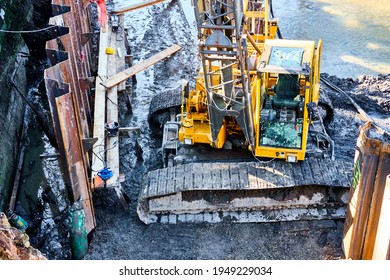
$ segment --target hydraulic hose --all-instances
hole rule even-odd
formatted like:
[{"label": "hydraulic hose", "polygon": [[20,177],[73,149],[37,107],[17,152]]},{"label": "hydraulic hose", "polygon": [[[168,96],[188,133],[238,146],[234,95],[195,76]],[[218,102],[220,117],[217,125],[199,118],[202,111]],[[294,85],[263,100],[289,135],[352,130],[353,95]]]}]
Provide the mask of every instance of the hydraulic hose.
[{"label": "hydraulic hose", "polygon": [[[268,0],[269,2],[270,12],[272,17],[275,18],[273,10],[272,0]],[[279,39],[283,39],[279,26],[277,29],[277,34]]]}]

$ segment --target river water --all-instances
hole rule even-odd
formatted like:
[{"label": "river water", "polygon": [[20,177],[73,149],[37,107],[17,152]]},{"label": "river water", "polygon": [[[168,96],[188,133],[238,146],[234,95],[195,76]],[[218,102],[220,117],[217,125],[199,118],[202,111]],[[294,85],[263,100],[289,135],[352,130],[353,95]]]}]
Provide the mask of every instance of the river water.
[{"label": "river water", "polygon": [[279,18],[279,25],[284,38],[293,39],[308,39],[317,40],[322,38],[323,46],[322,71],[342,77],[357,77],[363,74],[373,75],[390,73],[390,23],[389,19],[390,13],[390,1],[386,0],[369,1],[363,0],[319,0],[315,1],[299,0],[273,0],[274,15]]},{"label": "river water", "polygon": [[[390,0],[369,1],[357,0],[318,0],[314,1],[302,0],[273,0],[274,15],[279,18],[279,25],[284,39],[290,39],[323,40],[322,72],[326,72],[341,77],[351,77],[355,78],[362,75],[390,74],[390,23],[389,19],[390,13]],[[193,21],[191,0],[181,0],[183,8],[188,19]]]}]

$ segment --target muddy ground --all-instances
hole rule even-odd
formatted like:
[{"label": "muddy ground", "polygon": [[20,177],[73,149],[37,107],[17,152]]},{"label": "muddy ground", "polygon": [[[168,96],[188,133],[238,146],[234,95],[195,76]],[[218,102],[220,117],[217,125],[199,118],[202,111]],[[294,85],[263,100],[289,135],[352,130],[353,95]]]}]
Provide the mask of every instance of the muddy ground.
[{"label": "muddy ground", "polygon": [[[133,12],[126,19],[126,26],[129,31],[129,41],[135,63],[151,56],[175,43],[184,47],[179,53],[136,75],[138,83],[133,85],[131,94],[132,112],[127,110],[124,94],[120,99],[120,126],[137,126],[141,128],[139,133],[120,138],[121,173],[126,174],[126,180],[123,185],[126,193],[131,199],[130,214],[124,212],[113,190],[99,190],[94,193],[94,204],[96,213],[97,227],[91,236],[89,251],[84,259],[279,259],[342,259],[341,243],[343,231],[343,220],[311,221],[259,224],[187,224],[167,225],[155,224],[147,226],[139,220],[136,211],[136,205],[143,175],[150,170],[162,167],[161,154],[161,139],[151,133],[147,120],[148,110],[151,99],[156,95],[168,92],[180,87],[182,79],[188,79],[192,85],[200,66],[197,54],[196,40],[194,27],[188,23],[178,1],[172,1]],[[67,259],[71,257],[66,221],[68,206],[63,184],[56,176],[60,173],[58,163],[50,159],[41,160],[39,154],[55,152],[32,116],[32,120],[26,129],[29,139],[27,145],[29,151],[26,156],[22,177],[21,189],[25,196],[21,201],[25,209],[19,208],[23,217],[37,215],[28,221],[32,226],[29,232],[32,245],[40,250],[50,259]],[[390,130],[390,75],[374,77],[364,76],[358,79],[342,79],[324,74],[330,81],[346,91],[372,116],[383,126]],[[333,116],[325,122],[328,132],[335,142],[336,159],[352,161],[355,153],[355,146],[359,126],[363,123],[346,97],[323,86],[334,106]],[[41,110],[44,89],[42,84],[32,85],[31,99]],[[38,63],[39,71],[31,72],[43,73],[44,64]],[[40,57],[38,51],[33,51],[35,57]],[[30,198],[39,193],[36,201]],[[36,0],[43,3],[48,0]],[[43,47],[38,48],[44,53]]]},{"label": "muddy ground", "polygon": [[[138,218],[136,211],[136,203],[143,176],[147,171],[162,167],[160,148],[161,139],[153,135],[148,127],[147,118],[148,106],[153,96],[178,87],[183,78],[193,82],[200,65],[197,59],[194,35],[177,0],[162,5],[146,8],[134,13],[126,22],[129,32],[129,40],[135,62],[149,57],[174,43],[180,44],[183,48],[179,53],[137,75],[138,83],[133,86],[131,97],[133,109],[132,113],[127,110],[124,104],[120,106],[120,126],[138,126],[142,129],[139,134],[134,134],[121,138],[120,148],[121,160],[121,172],[127,176],[123,187],[131,200],[131,214],[126,214],[120,205],[113,190],[100,190],[93,195],[97,221],[97,227],[93,234],[86,259],[270,259],[342,259],[342,248],[343,220],[314,221],[250,224],[188,224],[166,225],[159,224],[145,225]],[[324,74],[328,79],[353,96],[357,102],[383,125],[390,127],[389,115],[390,107],[390,75],[375,77],[363,77],[359,79],[342,79]],[[363,122],[344,96],[323,86],[331,98],[334,108],[333,116],[326,123],[329,134],[335,142],[336,159],[353,161],[358,128]]]}]

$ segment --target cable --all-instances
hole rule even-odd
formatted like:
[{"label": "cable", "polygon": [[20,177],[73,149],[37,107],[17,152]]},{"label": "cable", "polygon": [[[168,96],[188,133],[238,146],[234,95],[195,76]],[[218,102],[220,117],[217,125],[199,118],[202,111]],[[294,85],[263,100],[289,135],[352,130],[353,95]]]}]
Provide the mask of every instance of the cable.
[{"label": "cable", "polygon": [[[103,163],[105,169],[107,167],[106,160],[105,162],[103,155],[102,157],[102,153],[104,155],[107,151],[111,150],[117,146],[118,145],[118,141],[115,141],[112,146],[106,149],[102,150],[99,150],[96,154],[92,149],[92,152],[96,157],[97,158]],[[100,145],[95,146],[95,148],[102,146],[104,147],[104,144],[100,144]],[[94,170],[92,169],[93,172],[98,172],[101,170]],[[107,137],[107,134],[103,140],[104,142]],[[92,165],[93,165],[95,161],[93,161]],[[97,154],[98,152],[99,154],[99,155]]]},{"label": "cable", "polygon": [[[273,10],[273,5],[272,0],[269,0],[270,12],[272,17],[275,18]],[[277,34],[279,39],[283,39],[279,26],[277,28]]]},{"label": "cable", "polygon": [[[117,33],[116,31],[116,35],[115,38],[116,36],[116,41],[124,41],[124,30],[123,25],[122,27],[119,23],[118,25],[118,29],[119,28],[123,30],[120,32],[121,34],[119,34],[119,30]],[[118,40],[118,35],[120,35],[119,37],[119,38]]]},{"label": "cable", "polygon": [[106,98],[114,105],[118,107],[118,104],[114,102],[106,95]]},{"label": "cable", "polygon": [[267,161],[262,161],[258,159],[255,155],[253,151],[251,151],[252,154],[255,160],[259,163],[269,163],[275,160],[276,158],[276,157],[271,159]]},{"label": "cable", "polygon": [[[104,159],[104,154],[102,157],[102,153],[104,153],[104,149],[102,150],[99,149],[96,154],[92,149],[92,153],[96,156],[96,158],[95,157],[92,163],[92,167],[94,164],[96,159],[97,158],[103,163],[104,167],[106,167],[106,163]],[[105,137],[101,140],[102,144],[101,144],[94,146],[94,150],[95,149],[99,147],[103,147],[105,146],[104,144],[105,140],[107,137],[107,135],[105,135]],[[92,170],[93,172],[97,172],[101,170]],[[97,154],[98,152],[99,154],[99,155]]]},{"label": "cable", "polygon": [[333,140],[326,131],[325,127],[323,123],[323,120],[321,115],[317,116],[319,117],[320,122],[323,132],[317,130],[315,126],[313,124],[313,129],[316,133],[321,135],[329,142],[331,151],[331,159],[334,160],[335,160],[334,149],[334,142]]},{"label": "cable", "polygon": [[1,30],[0,28],[0,32],[7,33],[26,34],[24,33],[36,33],[40,32],[53,28],[57,28],[57,26],[50,26],[45,28],[33,30],[22,30],[18,31],[8,30]]},{"label": "cable", "polygon": [[[93,151],[92,152],[96,157],[93,162],[92,164],[93,166],[97,157],[103,164],[105,168],[106,167],[106,163],[105,162],[98,154]],[[94,172],[98,172],[101,170],[93,170],[92,168],[90,169]]]}]

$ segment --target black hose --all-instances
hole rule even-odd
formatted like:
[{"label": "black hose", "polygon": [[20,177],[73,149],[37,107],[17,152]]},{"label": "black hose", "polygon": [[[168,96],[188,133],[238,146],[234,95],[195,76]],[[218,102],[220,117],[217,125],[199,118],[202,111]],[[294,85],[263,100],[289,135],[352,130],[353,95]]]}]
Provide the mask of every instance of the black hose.
[{"label": "black hose", "polygon": [[[275,18],[273,10],[272,0],[268,0],[269,2],[270,12],[272,17]],[[280,30],[279,25],[277,29],[277,34],[279,39],[283,39],[283,37]]]}]

